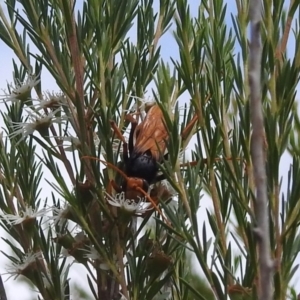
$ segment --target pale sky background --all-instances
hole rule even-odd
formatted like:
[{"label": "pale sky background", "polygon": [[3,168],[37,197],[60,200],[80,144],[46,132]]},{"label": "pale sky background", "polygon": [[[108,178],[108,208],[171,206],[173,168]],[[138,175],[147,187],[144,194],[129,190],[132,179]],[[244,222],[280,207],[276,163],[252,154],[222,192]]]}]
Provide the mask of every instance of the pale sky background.
[{"label": "pale sky background", "polygon": [[[13,52],[0,40],[0,64],[1,68],[0,79],[0,90],[6,89],[7,82],[10,83],[13,81],[12,72],[12,64]],[[10,279],[4,283],[6,289],[8,300],[27,300],[38,299],[28,292],[29,286],[18,280],[16,281]],[[169,58],[172,57],[176,59],[178,58],[178,50],[171,31],[169,30],[164,36],[161,41],[162,45],[167,45],[167,47],[162,47],[161,52],[162,57],[170,62]],[[75,269],[72,268],[69,277],[72,283],[81,286],[87,287],[85,290],[90,290],[87,285],[85,268],[78,263]],[[53,79],[44,67],[42,77],[43,90],[55,91],[59,91]],[[282,160],[280,171],[282,175],[287,174],[287,172],[292,159],[286,154]],[[230,26],[231,23],[230,13],[236,14],[235,1],[224,1],[228,3],[227,16],[226,18]],[[9,262],[0,252],[0,273],[2,274],[6,272],[5,267]],[[199,1],[190,0],[190,11],[195,15],[197,14]],[[48,184],[45,182],[43,186],[42,198],[49,197],[49,191]],[[294,47],[295,42],[291,35],[288,46],[288,48],[293,50],[288,54],[293,56]],[[0,240],[0,250],[10,253],[10,248]],[[202,211],[203,207],[209,206],[210,200],[201,202]],[[77,5],[78,7],[82,7],[82,0],[78,0]],[[155,0],[154,5],[157,10],[159,1]],[[4,236],[3,230],[0,228],[0,237]],[[31,46],[31,52],[35,52],[35,47]],[[285,179],[283,182],[283,192],[285,189]],[[4,126],[1,119],[0,121],[0,127]],[[135,36],[133,32],[132,39],[134,42]],[[6,280],[7,276],[3,276],[3,280]],[[3,109],[3,105],[0,104],[0,109]],[[44,175],[48,177],[47,170]],[[0,0],[0,3],[3,4],[4,0]],[[78,300],[74,295],[73,300]],[[0,95],[4,94],[1,90]],[[298,292],[300,292],[300,288],[298,288]]]}]

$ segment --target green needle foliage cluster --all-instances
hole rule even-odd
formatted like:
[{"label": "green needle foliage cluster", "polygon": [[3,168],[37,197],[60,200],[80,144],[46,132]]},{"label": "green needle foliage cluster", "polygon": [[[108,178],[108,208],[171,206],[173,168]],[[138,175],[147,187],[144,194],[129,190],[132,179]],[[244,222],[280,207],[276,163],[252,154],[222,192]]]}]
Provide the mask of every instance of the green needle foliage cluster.
[{"label": "green needle foliage cluster", "polygon": [[[6,270],[11,279],[25,276],[38,292],[38,300],[73,299],[70,272],[76,265],[68,264],[67,255],[86,268],[86,289],[81,293],[84,299],[114,300],[215,299],[258,299],[261,292],[258,250],[259,237],[254,207],[257,179],[253,174],[251,146],[248,25],[249,21],[249,0],[224,1],[220,0],[199,0],[198,11],[191,11],[188,0],[91,0],[87,1],[59,0],[6,0],[0,7],[0,47],[8,47],[15,56],[13,64],[15,82],[8,86],[1,104],[2,128],[0,147],[0,224],[8,234],[1,239],[11,248],[11,253],[2,252],[12,263]],[[300,67],[299,1],[263,0],[261,84],[265,131],[265,164],[267,179],[269,235],[272,259],[274,263],[272,289],[273,299],[300,299],[292,283],[298,276],[300,201],[300,121],[298,114],[296,96]],[[112,127],[112,119],[126,138],[131,126],[126,115],[133,112],[139,121],[145,112],[145,98],[150,97],[161,108],[168,133],[167,146],[168,154],[158,168],[166,179],[152,185],[144,204],[136,203],[139,199],[124,199],[111,186],[111,181],[123,182],[118,168],[124,171],[122,159],[122,142]],[[47,71],[57,84],[57,91],[52,93],[43,89]],[[183,153],[190,143],[195,144],[189,163]],[[288,155],[291,162],[283,174],[279,167]],[[177,47],[173,50],[163,39],[171,35]],[[149,198],[159,200],[157,209],[149,208]],[[164,54],[173,51],[180,54],[166,59]],[[1,299],[5,299],[5,281],[0,290]],[[235,5],[234,14],[228,14],[228,7]],[[293,48],[287,49],[290,40],[294,41]]]}]

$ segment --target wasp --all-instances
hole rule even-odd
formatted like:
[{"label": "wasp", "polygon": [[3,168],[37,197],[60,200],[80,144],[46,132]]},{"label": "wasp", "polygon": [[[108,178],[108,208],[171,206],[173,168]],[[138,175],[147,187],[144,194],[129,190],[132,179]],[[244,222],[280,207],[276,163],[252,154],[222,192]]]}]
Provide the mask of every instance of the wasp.
[{"label": "wasp", "polygon": [[163,114],[159,106],[155,103],[148,111],[143,121],[140,124],[130,113],[124,118],[131,123],[131,127],[128,144],[119,129],[116,125],[114,121],[111,121],[111,125],[117,135],[123,143],[123,159],[125,167],[124,173],[122,174],[124,178],[121,186],[117,186],[113,180],[112,185],[117,192],[124,192],[126,199],[138,199],[138,197],[145,197],[150,185],[156,182],[158,170],[158,163],[161,163],[167,147],[168,133],[164,121]]},{"label": "wasp", "polygon": [[[132,116],[136,113],[126,115],[124,119],[131,123],[131,128],[128,143],[126,141],[121,131],[113,120],[110,121],[111,126],[117,137],[122,141],[123,147],[123,156],[124,168],[120,168],[106,161],[96,158],[92,158],[101,162],[107,166],[117,171],[123,177],[121,185],[118,185],[115,180],[110,180],[106,190],[107,195],[112,195],[112,188],[118,193],[124,193],[125,199],[139,202],[142,198],[151,203],[154,208],[163,216],[157,205],[159,199],[168,200],[173,196],[164,185],[153,188],[148,194],[150,185],[164,179],[164,175],[158,175],[159,165],[164,159],[169,136],[165,123],[162,110],[159,105],[155,104],[149,108],[143,121],[140,123]],[[196,114],[183,130],[180,135],[184,141],[193,132],[193,128],[199,118]],[[90,159],[92,157],[81,157]]]},{"label": "wasp", "polygon": [[[152,189],[149,195],[148,193],[150,185],[162,180],[163,176],[158,176],[158,165],[163,161],[167,147],[168,139],[169,135],[164,120],[163,113],[159,105],[155,104],[147,111],[144,120],[140,123],[130,114],[126,115],[125,119],[131,123],[131,128],[129,136],[128,144],[114,121],[111,121],[111,125],[115,133],[123,143],[123,150],[124,172],[116,167],[107,163],[106,164],[117,170],[123,177],[122,183],[119,187],[113,179],[110,183],[117,193],[125,192],[125,199],[135,200],[137,202],[142,198],[147,199],[159,213],[160,211],[157,206],[159,195],[166,194],[166,191],[159,191]],[[198,118],[195,116],[183,131],[181,135],[183,140],[192,129]]]}]

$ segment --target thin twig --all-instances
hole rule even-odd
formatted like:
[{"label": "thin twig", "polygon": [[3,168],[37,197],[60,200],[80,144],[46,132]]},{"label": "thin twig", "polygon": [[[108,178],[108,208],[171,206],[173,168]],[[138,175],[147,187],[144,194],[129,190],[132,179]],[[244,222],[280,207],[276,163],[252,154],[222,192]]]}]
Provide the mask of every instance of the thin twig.
[{"label": "thin twig", "polygon": [[262,51],[260,27],[262,19],[262,5],[261,0],[252,0],[250,3],[250,23],[251,29],[250,46],[249,69],[250,103],[252,128],[251,147],[251,155],[253,163],[253,169],[256,188],[256,198],[254,201],[254,208],[257,225],[255,231],[258,237],[259,271],[259,299],[264,300],[270,300],[272,297],[272,278],[273,262],[270,256],[269,219],[267,205],[267,182],[265,164],[265,156],[264,152],[265,138],[264,123],[261,96],[261,63]]},{"label": "thin twig", "polygon": [[293,19],[293,16],[290,14],[292,6],[293,6],[294,2],[294,0],[292,0],[290,1],[289,12],[288,17],[286,22],[283,35],[281,40],[277,46],[275,54],[275,57],[280,61],[282,61],[282,56],[286,49],[290,31]]}]

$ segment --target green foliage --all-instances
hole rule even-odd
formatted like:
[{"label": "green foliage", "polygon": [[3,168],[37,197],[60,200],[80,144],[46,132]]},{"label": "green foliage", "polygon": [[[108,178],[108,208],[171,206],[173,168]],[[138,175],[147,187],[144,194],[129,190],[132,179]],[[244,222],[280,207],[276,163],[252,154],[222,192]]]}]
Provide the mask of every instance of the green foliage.
[{"label": "green foliage", "polygon": [[[13,263],[8,272],[11,276],[24,276],[32,283],[42,299],[72,299],[69,272],[75,265],[69,265],[65,255],[71,256],[87,270],[86,290],[78,291],[82,298],[109,299],[164,299],[257,299],[260,289],[257,251],[256,220],[253,207],[255,196],[255,181],[250,151],[251,134],[249,101],[247,28],[249,1],[236,0],[236,10],[230,15],[228,9],[233,3],[219,0],[200,0],[195,13],[187,0],[125,1],[92,0],[77,4],[73,1],[7,0],[0,10],[0,40],[16,55],[13,64],[15,82],[7,87],[3,100],[2,118],[4,126],[0,147],[0,189],[1,225],[8,234],[1,239],[11,247],[11,253],[2,253]],[[261,73],[265,128],[265,166],[267,172],[271,253],[276,266],[274,276],[274,299],[297,299],[297,294],[291,283],[296,278],[300,238],[299,233],[300,161],[300,123],[296,99],[300,63],[299,2],[293,0],[288,8],[284,0],[264,1],[263,48]],[[131,126],[126,115],[133,113],[143,117],[148,109],[144,99],[150,96],[162,110],[168,137],[166,141],[168,154],[158,166],[165,179],[150,188],[148,198],[159,198],[159,208],[138,212],[137,198],[129,205],[138,215],[130,213],[121,204],[121,195],[111,189],[111,179],[121,183],[123,179],[116,167],[123,170],[122,141],[112,126],[114,121],[122,135],[127,136]],[[60,91],[52,94],[43,89],[45,71],[50,73]],[[294,23],[295,49],[287,53],[287,41],[292,38],[288,27]],[[193,142],[192,163],[180,154]],[[280,169],[288,152],[292,159],[289,170]],[[179,55],[175,56],[169,47],[170,31]],[[172,53],[170,59],[162,55],[166,50]]]}]

